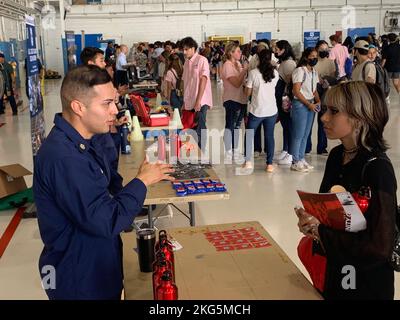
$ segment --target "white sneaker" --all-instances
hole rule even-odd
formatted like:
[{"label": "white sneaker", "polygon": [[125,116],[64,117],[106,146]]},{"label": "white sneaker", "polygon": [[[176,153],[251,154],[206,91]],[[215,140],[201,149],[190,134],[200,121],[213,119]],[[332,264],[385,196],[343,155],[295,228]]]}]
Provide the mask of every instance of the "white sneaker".
[{"label": "white sneaker", "polygon": [[290,169],[293,171],[302,172],[307,172],[310,170],[308,169],[304,166],[304,165],[302,161],[298,161],[298,162],[292,164]]},{"label": "white sneaker", "polygon": [[225,164],[232,164],[233,153],[232,150],[227,150],[225,151],[224,160]]},{"label": "white sneaker", "polygon": [[313,166],[308,163],[307,163],[305,159],[304,158],[301,162],[303,163],[304,167],[308,169],[309,170],[313,170],[314,168],[314,166]]},{"label": "white sneaker", "polygon": [[234,160],[236,164],[243,164],[245,161],[244,157],[240,152],[239,150],[234,150],[233,153],[233,160]]},{"label": "white sneaker", "polygon": [[257,151],[255,152],[254,153],[254,158],[259,158],[261,155],[261,153]]},{"label": "white sneaker", "polygon": [[293,159],[292,155],[291,155],[287,153],[285,157],[277,163],[280,165],[291,165],[293,161]]},{"label": "white sneaker", "polygon": [[278,162],[284,159],[288,153],[287,151],[283,151],[278,155],[276,156],[274,160]]},{"label": "white sneaker", "polygon": [[238,175],[249,175],[253,173],[254,171],[253,163],[250,161],[246,161],[241,167],[237,168],[236,167],[235,174]]}]

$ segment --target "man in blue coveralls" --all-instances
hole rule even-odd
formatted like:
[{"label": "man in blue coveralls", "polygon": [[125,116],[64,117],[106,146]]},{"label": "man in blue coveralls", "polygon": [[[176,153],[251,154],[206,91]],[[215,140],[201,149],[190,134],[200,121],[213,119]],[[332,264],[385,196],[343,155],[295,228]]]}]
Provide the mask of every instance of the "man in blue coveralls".
[{"label": "man in blue coveralls", "polygon": [[148,186],[163,180],[174,180],[168,174],[174,171],[169,164],[150,164],[145,159],[135,179],[122,187],[122,178],[110,166],[102,149],[93,144],[91,139],[94,135],[108,132],[110,126],[113,122],[118,111],[115,103],[116,91],[106,70],[93,66],[81,66],[70,71],[63,80],[61,90],[62,114],[56,114],[53,128],[37,154],[35,161],[33,189],[38,216],[39,227],[44,246],[39,262],[42,279],[48,274],[42,270],[55,270],[55,285],[45,287],[49,299],[120,299],[123,286],[122,251],[122,244],[119,233],[131,225],[135,216],[141,212]]}]

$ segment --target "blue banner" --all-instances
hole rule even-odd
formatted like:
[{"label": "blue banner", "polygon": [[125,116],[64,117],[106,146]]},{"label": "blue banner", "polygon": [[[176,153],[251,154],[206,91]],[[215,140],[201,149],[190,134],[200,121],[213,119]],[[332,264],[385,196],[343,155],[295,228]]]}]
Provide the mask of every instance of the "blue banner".
[{"label": "blue banner", "polygon": [[304,49],[312,47],[313,48],[315,48],[317,43],[320,39],[320,31],[305,31],[304,34]]},{"label": "blue banner", "polygon": [[375,33],[375,27],[367,27],[363,28],[359,28],[349,29],[347,31],[347,35],[351,37],[354,44],[356,38],[361,37],[367,37],[369,33]]},{"label": "blue banner", "polygon": [[262,40],[264,39],[271,40],[272,37],[271,32],[256,32],[256,40]]},{"label": "blue banner", "polygon": [[40,78],[36,44],[36,33],[34,17],[26,15],[26,21],[25,19],[27,31],[27,57],[26,62],[28,81],[29,104],[31,120],[31,140],[33,157],[35,157],[41,145],[45,138],[45,125],[43,111],[43,99],[41,91],[41,82]]}]

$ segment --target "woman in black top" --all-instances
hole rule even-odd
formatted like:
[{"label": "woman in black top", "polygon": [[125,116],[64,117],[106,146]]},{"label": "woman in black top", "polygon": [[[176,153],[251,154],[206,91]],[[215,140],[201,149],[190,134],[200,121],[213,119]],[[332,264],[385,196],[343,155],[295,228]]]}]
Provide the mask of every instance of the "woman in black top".
[{"label": "woman in black top", "polygon": [[[332,150],[327,161],[324,177],[320,189],[320,193],[329,193],[333,186],[341,186],[351,193],[357,192],[363,187],[369,187],[371,194],[368,208],[364,215],[367,221],[367,230],[356,232],[348,232],[331,229],[301,209],[297,210],[300,231],[306,235],[314,238],[314,253],[325,255],[327,259],[323,296],[327,299],[394,299],[394,272],[389,263],[394,244],[397,208],[396,193],[397,185],[393,167],[386,154],[387,146],[383,138],[383,132],[388,119],[388,111],[384,96],[378,85],[362,82],[346,82],[334,87],[327,92],[325,99],[326,111],[322,118],[328,139],[340,139],[342,144]],[[353,266],[355,271],[355,288],[346,289],[348,270],[345,266]]]}]

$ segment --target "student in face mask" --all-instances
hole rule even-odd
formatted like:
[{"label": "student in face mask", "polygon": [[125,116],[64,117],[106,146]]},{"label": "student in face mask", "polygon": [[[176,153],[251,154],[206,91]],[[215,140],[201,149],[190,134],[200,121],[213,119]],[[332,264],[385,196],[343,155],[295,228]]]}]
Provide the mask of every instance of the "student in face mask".
[{"label": "student in face mask", "polygon": [[317,90],[317,85],[319,81],[318,74],[314,68],[318,62],[318,53],[315,48],[307,48],[303,53],[301,58],[292,76],[294,98],[292,102],[291,116],[292,122],[292,140],[290,153],[293,157],[293,163],[290,170],[301,172],[307,172],[314,168],[305,161],[305,153],[307,140],[312,126],[315,114],[320,110],[320,99]]},{"label": "student in face mask", "polygon": [[[329,51],[328,42],[322,40],[317,43],[316,49],[318,52],[318,62],[315,69],[318,74],[320,81],[317,87],[318,93],[321,98],[324,93],[328,88],[330,84],[334,81],[336,73],[336,69],[335,62],[329,58]],[[323,127],[321,120],[320,114],[318,114],[318,133],[317,154],[322,155],[328,155],[327,146],[327,139]],[[312,131],[311,129],[308,139],[306,149],[306,154],[310,153],[312,149]]]}]

